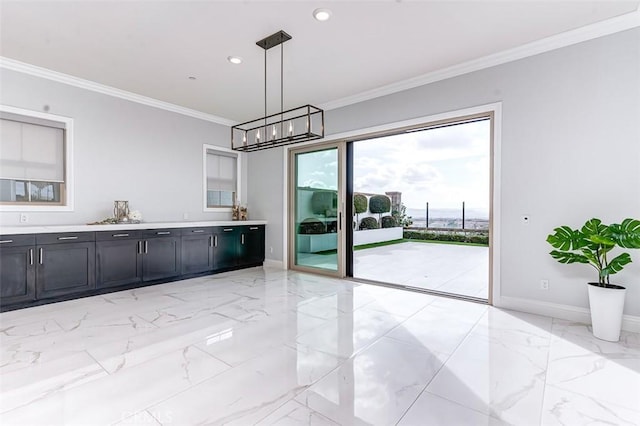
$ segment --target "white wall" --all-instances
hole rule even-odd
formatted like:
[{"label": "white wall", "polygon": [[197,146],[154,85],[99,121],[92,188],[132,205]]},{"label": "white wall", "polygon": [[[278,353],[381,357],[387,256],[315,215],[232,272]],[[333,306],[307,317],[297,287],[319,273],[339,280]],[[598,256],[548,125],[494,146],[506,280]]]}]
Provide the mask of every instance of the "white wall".
[{"label": "white wall", "polygon": [[[584,308],[588,306],[585,282],[594,279],[592,271],[585,265],[560,265],[548,255],[550,248],[544,240],[554,227],[565,224],[577,227],[590,217],[597,216],[607,222],[618,221],[626,217],[640,217],[640,29],[636,28],[597,39],[431,84],[326,112],[326,129],[328,135],[502,101],[501,220],[501,280],[503,296]],[[282,148],[249,154],[249,203],[269,224],[267,231],[268,258],[282,261],[283,209],[283,157]],[[628,289],[625,311],[628,315],[640,316],[640,250],[631,254],[635,262],[616,277],[614,281],[627,284]],[[550,279],[550,289],[546,292],[539,289],[540,278]],[[530,223],[524,226],[519,218],[524,214],[530,215]]]},{"label": "white wall", "polygon": [[[187,212],[190,220],[230,219],[230,213],[204,213],[202,203],[202,144],[229,146],[229,129],[225,126],[33,76],[0,68],[0,103],[30,110],[42,111],[46,104],[50,107],[49,113],[74,118],[75,208],[73,212],[28,212],[30,225],[71,224],[91,222],[112,216],[113,200],[128,200],[131,210],[140,210],[145,221],[181,221]],[[19,212],[1,212],[0,223],[6,226],[19,224]]]}]

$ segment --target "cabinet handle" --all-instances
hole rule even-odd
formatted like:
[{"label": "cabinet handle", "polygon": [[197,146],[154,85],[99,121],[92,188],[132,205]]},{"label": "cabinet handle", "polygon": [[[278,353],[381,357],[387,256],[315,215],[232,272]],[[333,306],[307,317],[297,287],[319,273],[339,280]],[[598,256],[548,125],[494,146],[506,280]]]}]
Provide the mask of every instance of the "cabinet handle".
[{"label": "cabinet handle", "polygon": [[241,237],[241,244],[243,244],[244,246],[245,242],[245,234],[242,234]]},{"label": "cabinet handle", "polygon": [[209,236],[209,245],[210,247],[214,247],[213,236]]},{"label": "cabinet handle", "polygon": [[214,237],[214,247],[217,247],[218,245],[218,238],[216,234]]},{"label": "cabinet handle", "polygon": [[58,237],[58,240],[75,240],[79,238],[76,236],[69,236],[67,237]]},{"label": "cabinet handle", "polygon": [[0,244],[8,243],[12,243],[14,241],[12,240],[0,240]]},{"label": "cabinet handle", "polygon": [[29,265],[33,265],[34,263],[33,253],[33,249],[31,247],[29,250]]},{"label": "cabinet handle", "polygon": [[253,230],[257,230],[260,228],[258,227],[251,227],[248,229]]},{"label": "cabinet handle", "polygon": [[112,237],[127,237],[130,235],[127,233],[123,233],[125,234],[113,234]]},{"label": "cabinet handle", "polygon": [[169,235],[172,233],[169,231],[159,231],[161,232],[156,232],[156,235]]},{"label": "cabinet handle", "polygon": [[137,246],[136,248],[137,254],[142,254],[141,247],[142,242],[140,241],[137,242]]},{"label": "cabinet handle", "polygon": [[223,229],[224,232],[228,232],[233,231],[233,228],[227,228]]},{"label": "cabinet handle", "polygon": [[148,252],[148,241],[145,240],[144,243],[144,254],[147,254]]},{"label": "cabinet handle", "polygon": [[41,265],[43,265],[43,248],[41,248],[43,247],[39,248],[39,259],[38,263]]},{"label": "cabinet handle", "polygon": [[192,230],[193,233],[204,233],[204,230]]}]

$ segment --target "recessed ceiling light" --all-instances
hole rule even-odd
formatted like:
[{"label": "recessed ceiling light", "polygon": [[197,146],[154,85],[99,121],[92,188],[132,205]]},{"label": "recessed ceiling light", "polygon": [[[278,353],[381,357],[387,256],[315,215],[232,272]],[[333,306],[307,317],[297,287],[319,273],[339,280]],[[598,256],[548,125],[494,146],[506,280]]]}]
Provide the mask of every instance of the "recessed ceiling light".
[{"label": "recessed ceiling light", "polygon": [[242,58],[235,56],[228,56],[227,59],[230,63],[235,64],[241,64],[242,62]]},{"label": "recessed ceiling light", "polygon": [[314,10],[313,13],[314,18],[319,21],[325,21],[329,20],[332,15],[332,14],[331,10],[323,8],[319,8]]}]

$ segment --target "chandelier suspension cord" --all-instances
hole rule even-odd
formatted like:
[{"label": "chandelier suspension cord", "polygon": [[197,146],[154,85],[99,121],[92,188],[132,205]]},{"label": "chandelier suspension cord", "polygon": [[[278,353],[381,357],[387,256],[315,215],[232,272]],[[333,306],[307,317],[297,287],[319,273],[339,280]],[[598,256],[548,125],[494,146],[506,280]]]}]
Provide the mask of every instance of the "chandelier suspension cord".
[{"label": "chandelier suspension cord", "polygon": [[264,55],[264,114],[265,118],[264,123],[264,137],[266,140],[267,130],[267,96],[267,51],[265,48]]},{"label": "chandelier suspension cord", "polygon": [[281,51],[281,105],[280,112],[281,110],[280,121],[280,135],[282,136],[284,135],[283,128],[283,114],[282,114],[284,110],[283,105],[283,52],[283,47],[284,43],[280,43]]}]

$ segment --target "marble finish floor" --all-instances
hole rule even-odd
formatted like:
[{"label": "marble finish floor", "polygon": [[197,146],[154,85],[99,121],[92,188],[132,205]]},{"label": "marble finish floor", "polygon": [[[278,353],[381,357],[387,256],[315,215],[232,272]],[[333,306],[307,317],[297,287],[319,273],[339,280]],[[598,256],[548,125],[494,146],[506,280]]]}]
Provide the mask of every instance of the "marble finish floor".
[{"label": "marble finish floor", "polygon": [[62,424],[67,425],[190,425],[194,424],[265,425],[640,425],[640,334],[624,333],[619,344],[595,340],[586,325],[444,298],[288,271],[254,268],[0,314],[0,425]]}]

